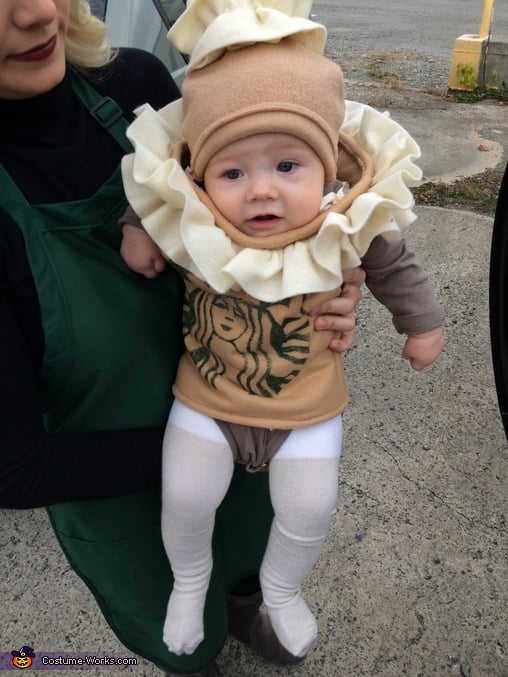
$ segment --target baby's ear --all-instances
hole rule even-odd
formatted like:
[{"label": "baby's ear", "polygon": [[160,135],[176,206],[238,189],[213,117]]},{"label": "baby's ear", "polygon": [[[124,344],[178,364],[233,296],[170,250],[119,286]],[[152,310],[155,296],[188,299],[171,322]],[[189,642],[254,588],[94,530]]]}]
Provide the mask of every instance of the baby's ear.
[{"label": "baby's ear", "polygon": [[337,167],[338,167],[337,178],[344,182],[347,182],[350,186],[354,186],[362,177],[363,169],[358,159],[350,151],[346,146],[339,141]]},{"label": "baby's ear", "polygon": [[184,169],[187,169],[190,165],[190,151],[188,146],[184,141],[179,141],[173,145],[169,145],[168,151],[169,157],[177,160]]}]

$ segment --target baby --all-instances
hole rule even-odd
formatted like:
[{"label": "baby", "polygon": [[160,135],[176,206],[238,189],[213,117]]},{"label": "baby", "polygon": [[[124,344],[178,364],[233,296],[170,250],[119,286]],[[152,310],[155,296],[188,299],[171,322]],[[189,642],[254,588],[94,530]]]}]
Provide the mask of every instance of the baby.
[{"label": "baby", "polygon": [[190,71],[184,81],[181,103],[156,113],[146,107],[128,131],[136,152],[124,161],[124,179],[129,200],[142,219],[144,230],[129,224],[123,227],[122,256],[132,269],[151,278],[170,260],[181,271],[185,284],[184,333],[186,352],[181,359],[163,449],[163,539],[175,578],[164,629],[164,640],[174,653],[192,653],[203,638],[203,611],[213,563],[211,545],[215,512],[226,493],[236,460],[246,464],[248,471],[267,470],[275,516],[260,573],[262,594],[276,636],[293,656],[304,657],[317,637],[317,621],[301,595],[301,585],[320,555],[336,505],[343,411],[348,402],[341,357],[327,348],[329,337],[313,330],[308,311],[338,292],[344,268],[362,264],[372,293],[390,309],[397,329],[407,334],[403,354],[417,371],[435,362],[443,348],[442,314],[424,270],[399,233],[413,219],[411,194],[403,182],[419,174],[411,160],[419,151],[407,133],[386,117],[361,106],[357,113],[363,146],[341,131],[345,112],[342,72],[337,65],[290,36],[275,43],[260,43],[222,52],[210,63]]}]

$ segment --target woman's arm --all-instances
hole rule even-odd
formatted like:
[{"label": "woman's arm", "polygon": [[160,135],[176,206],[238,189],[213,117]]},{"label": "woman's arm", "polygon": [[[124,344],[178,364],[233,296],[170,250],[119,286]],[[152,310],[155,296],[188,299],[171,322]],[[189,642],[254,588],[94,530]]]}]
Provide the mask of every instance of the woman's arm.
[{"label": "woman's arm", "polygon": [[[38,302],[21,234],[15,223],[0,210],[0,508],[31,508],[64,501],[106,498],[156,486],[160,479],[160,463],[163,428],[111,431],[83,434],[46,434],[41,414],[37,377],[44,348],[44,341]],[[95,145],[89,143],[96,125],[87,111],[77,122],[88,132],[75,136],[75,146],[69,152],[85,161],[79,164],[81,195],[76,196],[74,178],[67,163],[61,162],[47,171],[46,156],[42,157],[43,172],[34,161],[30,138],[25,138],[23,147],[16,146],[20,185],[31,202],[51,202],[87,197],[107,178],[120,159],[120,150],[116,143],[98,136]],[[112,64],[89,75],[94,85],[102,94],[117,100],[130,120],[133,108],[147,101],[159,108],[180,95],[178,90],[163,64],[149,53],[126,48]],[[81,175],[83,165],[88,170],[85,182]],[[76,125],[76,119],[68,115],[68,125]],[[51,175],[47,182],[42,181],[47,174]],[[62,129],[63,139],[68,130]],[[9,168],[10,173],[15,172],[14,166]],[[61,192],[55,194],[56,184]]]},{"label": "woman's arm", "polygon": [[0,283],[0,403],[0,508],[32,508],[58,502],[110,497],[155,486],[160,478],[160,463],[163,428],[102,432],[76,435],[46,434],[41,416],[34,359],[10,303]]}]

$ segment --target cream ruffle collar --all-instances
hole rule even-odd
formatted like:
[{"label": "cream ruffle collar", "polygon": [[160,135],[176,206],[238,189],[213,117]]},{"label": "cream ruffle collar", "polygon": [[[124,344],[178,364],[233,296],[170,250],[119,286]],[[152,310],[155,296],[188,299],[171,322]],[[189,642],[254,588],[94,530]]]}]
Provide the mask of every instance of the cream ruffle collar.
[{"label": "cream ruffle collar", "polygon": [[421,177],[421,170],[414,162],[420,155],[419,147],[409,134],[388,116],[360,103],[347,101],[342,142],[359,149],[359,155],[373,159],[373,170],[360,162],[362,177],[344,197],[337,196],[335,203],[310,225],[310,235],[303,240],[283,243],[273,249],[260,248],[269,244],[266,238],[260,245],[260,238],[234,238],[230,236],[236,231],[230,223],[226,229],[217,226],[213,209],[186,174],[179,161],[170,154],[180,140],[181,99],[156,112],[148,104],[137,111],[138,116],[126,132],[136,152],[125,157],[122,163],[124,183],[128,200],[142,220],[144,227],[168,258],[203,280],[221,294],[233,289],[242,289],[252,296],[266,302],[274,302],[297,294],[331,290],[342,284],[342,270],[359,265],[372,240],[380,234],[388,239],[398,236],[416,217],[413,211],[414,200],[408,186],[415,185]]}]

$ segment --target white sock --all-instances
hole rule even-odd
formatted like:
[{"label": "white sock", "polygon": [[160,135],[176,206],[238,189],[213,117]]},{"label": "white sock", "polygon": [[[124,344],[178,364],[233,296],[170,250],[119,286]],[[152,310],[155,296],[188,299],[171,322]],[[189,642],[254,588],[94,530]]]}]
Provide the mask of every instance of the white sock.
[{"label": "white sock", "polygon": [[317,637],[318,631],[316,620],[302,596],[298,593],[294,598],[281,607],[267,607],[271,623],[276,634],[279,640],[284,647],[294,655],[298,657],[303,657],[307,654]]},{"label": "white sock", "polygon": [[216,511],[227,491],[233,473],[233,460],[230,448],[227,444],[203,438],[176,426],[170,421],[167,426],[163,451],[163,484],[162,533],[164,545],[172,568],[175,581],[168,605],[163,634],[163,638],[169,650],[178,655],[192,653],[204,638],[203,612],[213,564],[211,545]]},{"label": "white sock", "polygon": [[192,654],[204,637],[203,612],[206,595],[200,594],[191,598],[188,593],[183,593],[173,590],[169,599],[163,631],[163,640],[170,651],[178,655],[185,654]]},{"label": "white sock", "polygon": [[300,657],[306,655],[317,636],[317,624],[315,618],[300,593],[302,583],[318,559],[327,535],[329,524],[335,508],[338,488],[338,462],[338,458],[287,459],[279,460],[275,457],[270,464],[270,487],[275,516],[260,574],[263,598],[276,635],[283,646],[292,654]]}]

